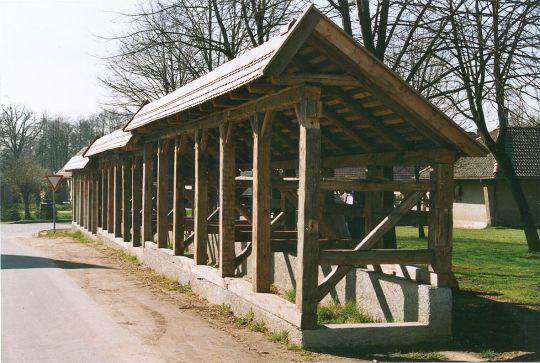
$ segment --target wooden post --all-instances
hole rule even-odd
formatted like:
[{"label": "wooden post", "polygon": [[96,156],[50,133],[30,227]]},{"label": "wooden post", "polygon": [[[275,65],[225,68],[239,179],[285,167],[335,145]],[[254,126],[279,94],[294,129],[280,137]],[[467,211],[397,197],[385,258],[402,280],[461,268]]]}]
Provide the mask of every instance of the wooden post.
[{"label": "wooden post", "polygon": [[102,210],[101,206],[102,190],[102,185],[101,187],[102,182],[101,167],[98,167],[98,169],[96,172],[95,178],[96,198],[96,208],[97,212],[96,227],[96,234],[98,229],[102,227]]},{"label": "wooden post", "polygon": [[131,160],[127,159],[124,159],[122,165],[122,179],[123,183],[122,192],[122,236],[124,241],[127,242],[131,241],[131,204],[132,195],[131,182]]},{"label": "wooden post", "polygon": [[117,160],[114,164],[114,226],[113,228],[115,237],[122,237],[121,231],[122,217],[122,171],[121,160]]},{"label": "wooden post", "polygon": [[83,223],[82,220],[82,206],[83,202],[82,187],[82,175],[79,175],[78,180],[78,201],[79,199],[78,206],[78,217],[77,217],[79,226],[80,225],[81,227]]},{"label": "wooden post", "polygon": [[94,172],[92,179],[92,208],[91,206],[92,214],[92,223],[91,232],[96,235],[99,222],[99,185],[98,174]]},{"label": "wooden post", "polygon": [[220,272],[222,277],[229,277],[234,276],[235,240],[235,206],[236,202],[235,195],[235,180],[236,172],[234,132],[234,124],[225,122],[220,125],[220,152],[219,183],[219,262]]},{"label": "wooden post", "polygon": [[108,233],[114,233],[114,215],[115,217],[114,208],[114,195],[115,197],[114,188],[114,162],[110,162],[108,166],[108,198],[107,225],[107,229]]},{"label": "wooden post", "polygon": [[89,203],[89,191],[88,174],[85,174],[83,180],[83,225],[85,229],[88,229],[89,225],[89,207],[88,209]]},{"label": "wooden post", "polygon": [[85,227],[89,232],[91,229],[91,211],[90,213],[91,207],[91,177],[88,173],[85,177]]},{"label": "wooden post", "polygon": [[102,181],[101,185],[102,193],[101,203],[102,217],[102,221],[101,226],[103,230],[108,230],[108,169],[106,165],[102,165]]},{"label": "wooden post", "polygon": [[86,229],[86,190],[86,176],[84,173],[81,178],[81,226]]},{"label": "wooden post", "polygon": [[430,222],[428,241],[429,248],[433,251],[434,258],[434,262],[429,268],[437,274],[438,286],[445,287],[458,288],[458,283],[453,274],[452,269],[452,234],[453,225],[452,212],[454,191],[453,172],[453,164],[435,164],[432,166],[431,181],[435,183],[435,190],[430,193],[430,211],[431,215]]},{"label": "wooden post", "polygon": [[208,162],[206,153],[207,135],[207,131],[197,130],[195,133],[195,185],[194,208],[194,260],[197,265],[207,265],[207,244],[208,236],[207,225],[208,203]]},{"label": "wooden post", "polygon": [[258,114],[252,118],[253,142],[253,188],[252,225],[252,243],[253,247],[252,284],[254,292],[269,292],[271,283],[271,253],[270,246],[271,201],[270,168],[271,159],[270,148],[272,119],[274,115],[272,111],[264,114]]},{"label": "wooden post", "polygon": [[131,169],[132,175],[132,210],[131,214],[132,218],[132,243],[134,247],[139,247],[142,245],[141,236],[141,225],[142,217],[141,213],[142,205],[142,182],[141,161],[140,157],[136,156],[132,161]]},{"label": "wooden post", "polygon": [[[366,235],[378,225],[381,219],[377,217],[377,210],[383,209],[383,192],[375,191],[367,191],[365,198],[365,227]],[[383,177],[383,167],[379,166],[367,166],[367,178],[376,180]],[[383,239],[377,241],[373,248],[383,248]]]},{"label": "wooden post", "polygon": [[320,120],[321,114],[320,89],[313,89],[314,93],[309,96],[296,107],[296,113],[300,127],[299,150],[299,178],[298,201],[298,221],[297,226],[298,234],[297,257],[296,304],[301,313],[301,329],[316,329],[317,323],[319,247],[319,236],[318,232],[319,218],[319,203],[320,191],[319,187],[321,164],[321,139]]},{"label": "wooden post", "polygon": [[153,148],[153,143],[145,143],[143,151],[143,179],[142,212],[142,245],[144,248],[144,241],[153,241],[152,220],[152,194],[153,172],[153,156],[152,152]]},{"label": "wooden post", "polygon": [[75,173],[72,173],[72,177],[70,186],[71,188],[71,203],[72,217],[72,221],[75,222],[76,222],[76,217],[75,213],[76,207],[76,202],[75,193],[76,191],[75,186],[75,182],[76,178]]},{"label": "wooden post", "polygon": [[169,210],[168,203],[168,163],[169,159],[168,154],[168,148],[169,140],[159,140],[158,145],[158,163],[157,186],[157,243],[159,248],[167,248],[168,234],[168,214]]},{"label": "wooden post", "polygon": [[173,250],[175,256],[184,255],[184,221],[185,217],[184,194],[185,189],[183,171],[183,157],[187,144],[187,134],[175,137],[174,156],[174,177],[173,216]]}]

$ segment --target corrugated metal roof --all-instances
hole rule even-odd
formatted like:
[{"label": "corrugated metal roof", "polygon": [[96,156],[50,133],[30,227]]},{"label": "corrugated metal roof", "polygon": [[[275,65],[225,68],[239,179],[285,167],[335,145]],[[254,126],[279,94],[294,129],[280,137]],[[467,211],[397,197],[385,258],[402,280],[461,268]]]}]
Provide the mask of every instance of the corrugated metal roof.
[{"label": "corrugated metal roof", "polygon": [[87,157],[84,157],[80,155],[75,155],[67,162],[61,170],[62,171],[68,171],[84,169],[84,167],[88,164],[89,160]]},{"label": "corrugated metal roof", "polygon": [[85,150],[89,147],[85,147],[81,148],[78,153],[69,160],[68,161],[57,173],[58,174],[62,174],[68,171],[84,169],[84,168],[90,160],[88,158],[83,156]]},{"label": "corrugated metal roof", "polygon": [[[294,23],[287,32],[273,38],[265,43],[222,65],[214,70],[171,93],[142,107],[125,127],[124,130],[131,130],[165,117],[189,109],[247,84],[263,76],[266,68],[272,61],[288,38],[293,34],[295,26],[301,23],[300,19]],[[301,18],[306,15],[311,7],[302,14]]]},{"label": "corrugated metal roof", "polygon": [[126,146],[133,136],[130,132],[126,132],[120,129],[113,132],[102,137],[94,141],[86,151],[83,155],[87,157],[91,156],[110,150]]}]

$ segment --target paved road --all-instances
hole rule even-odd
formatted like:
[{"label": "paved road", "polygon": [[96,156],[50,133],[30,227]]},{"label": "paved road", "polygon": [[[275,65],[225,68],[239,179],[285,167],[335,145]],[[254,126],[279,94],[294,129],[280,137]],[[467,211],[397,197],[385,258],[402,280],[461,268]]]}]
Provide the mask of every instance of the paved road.
[{"label": "paved road", "polygon": [[130,362],[193,361],[289,361],[298,356],[266,341],[262,335],[244,331],[228,331],[191,310],[194,303],[186,295],[170,296],[141,279],[140,272],[127,270],[106,248],[81,245],[64,239],[32,238],[33,233],[50,228],[49,224],[4,225],[0,227],[1,247],[1,361],[6,363],[15,362]]},{"label": "paved road", "polygon": [[68,362],[85,361],[89,362],[122,361],[152,361],[151,357],[140,352],[134,339],[110,319],[109,315],[88,296],[53,260],[46,257],[38,251],[19,242],[18,239],[31,236],[41,230],[50,228],[49,224],[6,225],[0,225],[1,231],[2,275],[1,273],[2,362]]}]

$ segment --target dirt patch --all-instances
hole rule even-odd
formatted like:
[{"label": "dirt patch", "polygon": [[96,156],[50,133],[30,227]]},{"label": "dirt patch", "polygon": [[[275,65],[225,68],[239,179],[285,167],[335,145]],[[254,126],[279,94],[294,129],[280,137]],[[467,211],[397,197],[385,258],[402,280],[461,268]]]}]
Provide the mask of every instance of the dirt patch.
[{"label": "dirt patch", "polygon": [[180,357],[190,360],[219,361],[253,361],[257,360],[272,361],[345,361],[350,359],[330,355],[306,352],[295,347],[270,342],[265,334],[250,330],[255,324],[239,325],[226,307],[213,305],[182,287],[160,276],[144,265],[101,244],[92,242],[87,244],[76,243],[68,238],[26,238],[24,243],[41,251],[55,261],[64,261],[63,265],[59,264],[92,298],[108,311],[114,321],[128,330],[139,339],[142,344],[154,348],[160,358],[169,361],[175,361]]}]

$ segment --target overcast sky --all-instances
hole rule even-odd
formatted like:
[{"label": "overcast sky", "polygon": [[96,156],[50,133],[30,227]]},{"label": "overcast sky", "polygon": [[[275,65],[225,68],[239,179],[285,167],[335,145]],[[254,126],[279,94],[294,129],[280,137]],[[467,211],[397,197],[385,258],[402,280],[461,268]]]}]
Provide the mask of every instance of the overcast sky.
[{"label": "overcast sky", "polygon": [[25,105],[39,112],[46,111],[51,114],[62,114],[74,119],[80,116],[86,116],[98,111],[106,93],[96,77],[104,72],[103,61],[95,56],[104,56],[106,47],[111,48],[112,44],[102,40],[97,36],[109,36],[120,33],[124,26],[118,12],[133,12],[136,8],[136,0],[0,0],[0,104],[16,103]]}]

